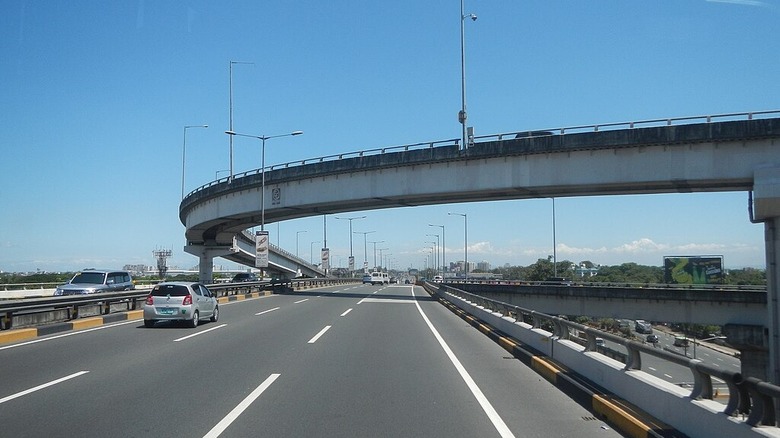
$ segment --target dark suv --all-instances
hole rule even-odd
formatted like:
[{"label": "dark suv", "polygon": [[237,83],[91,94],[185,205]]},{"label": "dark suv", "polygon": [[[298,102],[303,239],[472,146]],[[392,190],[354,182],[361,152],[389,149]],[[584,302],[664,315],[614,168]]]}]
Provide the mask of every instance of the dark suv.
[{"label": "dark suv", "polygon": [[66,284],[57,287],[55,291],[54,295],[71,295],[130,290],[135,289],[130,273],[126,271],[120,271],[87,269],[78,273]]},{"label": "dark suv", "polygon": [[251,273],[238,273],[233,277],[232,282],[253,282],[260,281],[256,275],[257,274]]}]

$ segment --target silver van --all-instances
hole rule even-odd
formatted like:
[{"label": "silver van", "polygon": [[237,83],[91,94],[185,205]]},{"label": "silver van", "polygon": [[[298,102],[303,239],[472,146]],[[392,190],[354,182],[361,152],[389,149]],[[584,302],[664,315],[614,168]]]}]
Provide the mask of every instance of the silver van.
[{"label": "silver van", "polygon": [[130,273],[126,271],[119,271],[91,269],[85,269],[77,274],[66,284],[57,287],[54,293],[55,296],[68,295],[90,294],[102,292],[110,292],[136,289]]}]

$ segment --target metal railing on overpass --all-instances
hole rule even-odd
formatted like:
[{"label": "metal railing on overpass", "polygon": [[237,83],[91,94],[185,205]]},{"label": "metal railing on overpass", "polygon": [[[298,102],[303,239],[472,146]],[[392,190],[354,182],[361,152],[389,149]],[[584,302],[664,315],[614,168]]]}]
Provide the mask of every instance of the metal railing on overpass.
[{"label": "metal railing on overpass", "polygon": [[[473,140],[502,140],[506,138],[529,138],[550,135],[562,135],[586,132],[598,132],[606,130],[623,129],[631,129],[649,127],[679,125],[700,122],[710,123],[714,121],[751,120],[768,116],[775,116],[780,115],[780,110],[760,110],[762,111],[742,112],[652,119],[635,121],[619,122],[538,129],[529,131],[517,131],[495,134],[475,136]],[[265,172],[310,164],[341,160],[347,158],[362,157],[397,152],[404,152],[413,150],[430,149],[442,146],[456,146],[460,144],[461,139],[448,139],[362,150],[324,156],[266,166]],[[199,187],[190,192],[187,197],[195,193],[216,185],[230,181],[230,177],[226,177],[209,182]],[[234,175],[233,179],[254,175],[259,175],[263,170],[259,168]]]},{"label": "metal railing on overpass", "polygon": [[467,285],[471,284],[480,285],[533,286],[565,286],[580,287],[634,289],[641,290],[653,289],[664,290],[690,290],[713,291],[734,291],[757,292],[766,292],[767,288],[766,285],[716,284],[682,284],[660,283],[638,282],[622,282],[618,281],[604,282],[576,281],[562,280],[564,281],[538,281],[516,280],[488,279],[478,279],[474,278],[464,279],[455,279],[447,278],[444,283],[450,284]]},{"label": "metal railing on overpass", "polygon": [[[0,330],[6,330],[20,326],[28,327],[74,320],[80,318],[142,309],[151,288],[145,288],[128,291],[79,295],[0,300]],[[362,279],[348,278],[306,278],[301,279],[249,282],[206,285],[218,298],[225,297],[232,298],[266,290],[276,291],[305,289],[349,282],[360,282]],[[14,322],[24,318],[30,320],[19,324]]]},{"label": "metal railing on overpass", "polygon": [[775,411],[780,395],[780,387],[750,377],[744,378],[741,373],[724,370],[714,365],[659,349],[562,318],[479,296],[442,283],[424,283],[425,289],[434,294],[445,293],[453,295],[487,311],[530,325],[539,330],[544,326],[552,328],[551,339],[574,339],[573,333],[579,332],[585,335],[585,351],[600,352],[595,339],[600,338],[625,347],[626,352],[623,371],[642,370],[642,355],[649,355],[687,368],[691,371],[694,383],[689,396],[692,400],[703,399],[712,400],[715,394],[713,387],[713,379],[719,379],[725,382],[729,389],[729,399],[722,412],[729,416],[747,415],[746,423],[752,426],[777,426]]}]

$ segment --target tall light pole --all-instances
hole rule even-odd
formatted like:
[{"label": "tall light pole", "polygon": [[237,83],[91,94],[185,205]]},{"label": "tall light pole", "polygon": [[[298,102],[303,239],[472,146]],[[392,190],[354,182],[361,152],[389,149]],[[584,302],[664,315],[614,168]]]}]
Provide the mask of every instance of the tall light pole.
[{"label": "tall light pole", "polygon": [[[233,131],[233,103],[232,74],[233,64],[255,64],[251,62],[235,61],[229,61],[229,131]],[[229,160],[230,170],[228,182],[232,184],[233,176],[233,138],[231,135],[229,138]]]},{"label": "tall light pole", "polygon": [[264,231],[265,215],[265,176],[264,178],[265,170],[265,142],[269,139],[290,136],[295,136],[303,134],[303,131],[294,131],[290,133],[270,136],[257,136],[237,133],[233,131],[225,131],[231,138],[234,136],[239,136],[259,139],[262,141],[261,164],[261,231]]},{"label": "tall light pole", "polygon": [[383,255],[383,251],[388,250],[390,249],[388,248],[381,248],[377,249],[380,251],[380,258],[379,267],[381,272],[383,263],[386,268],[385,271],[389,271],[389,266],[384,262]]},{"label": "tall light pole", "polygon": [[308,231],[306,230],[302,230],[300,231],[296,231],[296,257],[299,258],[299,236],[301,233],[305,233]]},{"label": "tall light pole", "polygon": [[554,272],[553,277],[557,277],[557,256],[556,231],[555,208],[555,199],[553,196],[552,201],[552,222],[553,244],[553,264]]},{"label": "tall light pole", "polygon": [[208,128],[208,125],[185,125],[183,131],[183,137],[182,160],[182,177],[181,198],[184,199],[185,175],[185,167],[186,145],[186,139],[187,129],[192,128]]},{"label": "tall light pole", "polygon": [[[385,241],[383,240],[381,241],[372,241],[368,242],[373,244],[373,250],[374,264],[374,268],[378,267],[377,266],[376,253],[377,250],[376,245],[378,243],[384,243]],[[381,263],[381,258],[380,260],[380,265]]]},{"label": "tall light pole", "polygon": [[468,242],[468,233],[467,214],[455,213],[448,213],[448,215],[456,215],[464,217],[464,252],[465,264],[464,268],[465,274],[465,278],[468,278],[468,258],[467,254]]},{"label": "tall light pole", "polygon": [[314,242],[310,242],[310,264],[314,265],[313,264],[313,246],[315,243],[319,243],[322,241],[312,241]]},{"label": "tall light pole", "polygon": [[354,261],[352,239],[353,232],[352,231],[352,221],[358,219],[363,219],[368,216],[358,216],[356,217],[335,217],[335,219],[344,220],[349,220],[349,229],[350,251],[349,259],[351,265],[349,270],[354,270]]},{"label": "tall light pole", "polygon": [[466,101],[466,92],[465,53],[465,19],[470,18],[474,21],[476,21],[477,17],[474,13],[465,14],[464,9],[464,0],[461,0],[461,6],[460,15],[461,19],[460,26],[461,48],[461,80],[462,108],[458,115],[458,119],[462,126],[462,139],[461,150],[464,151],[467,149],[466,136],[466,124],[467,120]]},{"label": "tall light pole", "polygon": [[442,258],[441,263],[443,271],[441,276],[444,276],[444,274],[447,270],[446,259],[446,250],[445,233],[445,229],[444,225],[429,224],[430,227],[439,227],[442,229],[441,238],[441,246]]},{"label": "tall light pole", "polygon": [[438,245],[436,241],[428,241],[424,243],[430,244],[433,245],[429,248],[431,248],[431,258],[432,256],[431,264],[432,266],[434,271],[434,275],[437,275],[438,271],[436,267],[437,263],[438,249],[437,245]]},{"label": "tall light pole", "polygon": [[426,234],[426,236],[432,237],[436,237],[436,251],[435,260],[436,266],[435,271],[438,273],[440,265],[439,255],[440,241],[440,236],[437,234]]},{"label": "tall light pole", "polygon": [[367,240],[366,238],[367,234],[373,233],[377,231],[373,231],[361,232],[355,231],[354,234],[362,234],[364,237],[364,272],[367,267]]}]

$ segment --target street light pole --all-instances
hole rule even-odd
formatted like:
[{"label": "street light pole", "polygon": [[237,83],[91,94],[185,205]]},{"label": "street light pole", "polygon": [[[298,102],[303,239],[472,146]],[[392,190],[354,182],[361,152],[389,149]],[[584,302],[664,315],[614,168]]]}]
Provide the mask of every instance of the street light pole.
[{"label": "street light pole", "polygon": [[460,27],[461,49],[461,82],[462,108],[458,115],[458,119],[462,126],[462,139],[461,150],[464,151],[467,149],[466,136],[466,124],[467,120],[466,101],[466,87],[465,58],[465,19],[470,18],[476,22],[477,16],[472,13],[466,15],[464,11],[464,0],[461,0],[460,19],[461,17]]},{"label": "street light pole", "polygon": [[379,264],[379,270],[382,271],[382,267],[383,265],[387,268],[384,270],[389,272],[389,266],[384,262],[383,255],[383,251],[388,250],[390,249],[388,248],[379,248],[380,255]]},{"label": "street light pole", "polygon": [[440,236],[437,234],[426,234],[426,236],[434,237],[438,240],[434,243],[436,243],[436,250],[435,261],[436,265],[435,270],[438,274],[440,265],[439,255],[440,241]]},{"label": "street light pole", "polygon": [[[378,267],[377,266],[376,253],[377,250],[376,245],[378,243],[383,243],[386,241],[370,241],[372,242],[368,242],[373,244],[373,250],[374,264],[374,268]],[[380,260],[380,265],[381,263],[381,258]]]},{"label": "street light pole", "polygon": [[357,232],[357,231],[353,233],[356,234],[363,234],[364,238],[364,272],[367,267],[367,240],[366,238],[367,234],[373,233],[376,231],[361,232]]},{"label": "street light pole", "polygon": [[234,136],[239,136],[260,139],[262,143],[261,158],[261,231],[264,231],[265,215],[265,201],[264,203],[265,195],[265,144],[266,140],[281,137],[302,135],[304,131],[294,131],[290,133],[270,136],[259,136],[237,133],[233,131],[225,131],[231,138]]},{"label": "street light pole", "polygon": [[464,217],[464,252],[465,264],[464,268],[465,274],[465,278],[468,278],[468,254],[467,250],[468,246],[468,233],[467,214],[455,213],[448,213],[448,215],[456,215]]},{"label": "street light pole", "polygon": [[[250,62],[236,61],[229,61],[229,131],[233,131],[233,100],[232,77],[232,70],[234,64],[249,64],[253,65],[254,63]],[[233,179],[233,139],[231,135],[229,138],[229,160],[230,170],[228,183],[232,183]]]},{"label": "street light pole", "polygon": [[299,236],[301,233],[305,233],[308,231],[306,230],[302,230],[300,231],[296,231],[296,258],[299,258]]},{"label": "street light pole", "polygon": [[354,261],[352,239],[353,232],[352,231],[352,221],[358,219],[363,219],[368,216],[360,216],[356,217],[335,217],[335,219],[344,220],[349,220],[349,229],[350,251],[350,260],[352,261],[352,265],[351,270],[354,270]]},{"label": "street light pole", "polygon": [[186,144],[186,137],[187,129],[192,128],[208,128],[208,125],[185,125],[183,131],[183,137],[182,160],[182,179],[181,198],[184,199],[185,175],[185,166]]},{"label": "street light pole", "polygon": [[434,227],[439,227],[442,229],[441,238],[441,245],[442,259],[441,263],[443,271],[441,276],[443,276],[447,269],[446,260],[446,248],[445,233],[445,229],[444,225],[429,224],[429,226]]},{"label": "street light pole", "polygon": [[313,245],[316,243],[320,243],[320,241],[314,241],[310,243],[310,264],[314,265],[313,264]]},{"label": "street light pole", "polygon": [[557,254],[556,231],[555,208],[555,199],[553,196],[552,201],[552,221],[553,243],[553,264],[554,272],[553,276],[557,278]]}]

